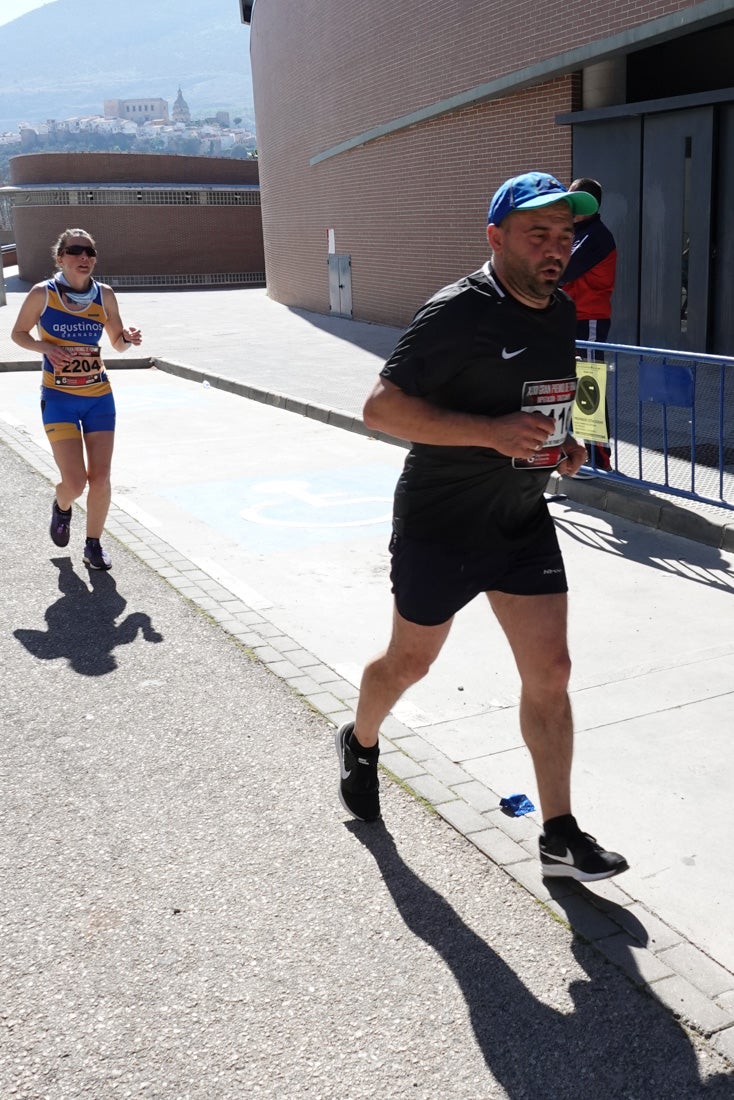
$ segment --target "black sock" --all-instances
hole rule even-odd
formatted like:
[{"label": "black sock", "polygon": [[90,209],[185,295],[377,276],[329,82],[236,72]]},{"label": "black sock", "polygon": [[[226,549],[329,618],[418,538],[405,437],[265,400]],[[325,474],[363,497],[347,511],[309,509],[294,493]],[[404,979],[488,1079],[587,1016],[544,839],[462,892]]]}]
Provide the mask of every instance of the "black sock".
[{"label": "black sock", "polygon": [[580,831],[575,818],[572,814],[567,814],[555,817],[544,822],[543,827],[546,835],[553,835],[562,837],[566,837],[574,835]]},{"label": "black sock", "polygon": [[60,508],[57,500],[56,502],[57,512],[62,515],[66,516],[71,514],[72,510],[71,506],[65,510]]},{"label": "black sock", "polygon": [[379,755],[379,744],[369,748],[362,745],[358,740],[352,730],[348,737],[348,745],[352,752],[357,756],[363,756],[369,758],[375,755]]}]

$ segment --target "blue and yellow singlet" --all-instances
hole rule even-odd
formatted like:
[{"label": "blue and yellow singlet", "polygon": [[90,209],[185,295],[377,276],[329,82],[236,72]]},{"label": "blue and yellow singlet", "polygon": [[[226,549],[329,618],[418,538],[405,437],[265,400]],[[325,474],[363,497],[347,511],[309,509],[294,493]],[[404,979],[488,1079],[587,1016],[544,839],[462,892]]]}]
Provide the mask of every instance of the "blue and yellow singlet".
[{"label": "blue and yellow singlet", "polygon": [[46,281],[46,303],[38,321],[38,331],[42,340],[61,346],[74,348],[77,354],[64,368],[56,370],[45,355],[43,361],[43,385],[57,393],[66,392],[78,397],[98,397],[111,392],[111,387],[101,355],[100,343],[107,316],[102,297],[102,287],[93,280],[96,291],[94,298],[88,306],[79,310],[71,310],[64,305],[61,296],[61,287],[54,277]]}]

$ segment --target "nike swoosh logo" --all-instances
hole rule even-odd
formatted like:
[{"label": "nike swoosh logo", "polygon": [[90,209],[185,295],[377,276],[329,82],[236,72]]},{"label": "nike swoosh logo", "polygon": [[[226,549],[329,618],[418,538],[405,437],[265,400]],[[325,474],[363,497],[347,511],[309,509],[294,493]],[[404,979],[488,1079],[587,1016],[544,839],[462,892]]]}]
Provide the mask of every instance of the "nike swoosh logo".
[{"label": "nike swoosh logo", "polygon": [[344,747],[340,739],[339,734],[337,734],[337,743],[339,760],[341,779],[344,780],[348,779],[351,774],[351,769],[347,771],[344,764]]},{"label": "nike swoosh logo", "polygon": [[557,862],[567,864],[572,866],[574,862],[573,855],[567,847],[565,855],[558,855],[554,853],[544,853],[546,857],[552,859]]},{"label": "nike swoosh logo", "polygon": [[504,348],[502,349],[501,356],[504,360],[508,360],[513,358],[527,350],[527,346],[511,352]]}]

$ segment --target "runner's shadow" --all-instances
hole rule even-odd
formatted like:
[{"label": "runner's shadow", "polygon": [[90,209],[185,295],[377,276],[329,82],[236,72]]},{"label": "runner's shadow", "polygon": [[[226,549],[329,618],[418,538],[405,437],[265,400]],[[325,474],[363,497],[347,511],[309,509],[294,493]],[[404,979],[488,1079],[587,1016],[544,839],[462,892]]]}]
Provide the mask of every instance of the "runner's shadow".
[{"label": "runner's shadow", "polygon": [[131,613],[121,623],[117,623],[128,602],[118,593],[115,581],[109,572],[89,570],[90,588],[74,570],[70,558],[51,559],[59,571],[58,585],[63,595],[44,612],[48,630],[16,629],[13,636],[38,660],[66,659],[75,672],[85,676],[100,676],[114,671],[119,665],[112,651],[118,646],[132,643],[141,631],[145,641],[156,643],[163,640],[163,636],[153,629],[150,617],[142,612]]},{"label": "runner's shadow", "polygon": [[704,543],[687,540],[673,544],[673,540],[681,537],[637,524],[606,512],[603,518],[609,529],[600,529],[584,515],[575,514],[570,501],[565,512],[553,511],[555,526],[581,545],[648,566],[670,574],[730,593],[734,593],[734,572],[721,551]]},{"label": "runner's shadow", "polygon": [[499,954],[459,917],[454,908],[403,861],[384,823],[347,822],[346,826],[373,856],[399,913],[409,930],[436,951],[450,969],[465,1000],[476,1042],[492,1075],[500,1082],[511,1100],[577,1100],[581,1097],[608,1100],[647,1096],[660,1100],[679,1100],[683,1097],[732,1098],[734,1075],[724,1073],[705,1081],[699,1076],[695,1054],[687,1034],[665,1010],[627,981],[589,945],[574,937],[571,948],[589,980],[572,982],[568,991],[575,1007],[570,1013],[539,1002]]}]

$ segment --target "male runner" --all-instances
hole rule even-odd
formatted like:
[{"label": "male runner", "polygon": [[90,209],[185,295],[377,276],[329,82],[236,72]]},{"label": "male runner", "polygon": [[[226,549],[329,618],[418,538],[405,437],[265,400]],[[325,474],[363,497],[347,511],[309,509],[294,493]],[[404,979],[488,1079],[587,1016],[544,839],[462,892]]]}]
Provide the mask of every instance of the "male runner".
[{"label": "male runner", "polygon": [[483,591],[507,638],[521,677],[520,726],[534,765],[544,823],[540,852],[542,874],[588,881],[607,878],[628,869],[623,856],[606,850],[579,828],[571,812],[570,779],[574,730],[567,688],[571,669],[566,640],[567,586],[563,562],[544,494],[550,468],[573,475],[586,459],[586,450],[567,431],[575,393],[575,314],[572,302],[557,288],[572,248],[575,215],[595,213],[598,202],[586,192],[570,193],[550,174],[531,172],[506,181],[491,200],[487,233],[492,256],[482,269],[439,291],[416,315],[383,370],[364,408],[365,425],[413,442],[395,493],[391,579],[395,601],[392,635],[386,650],[364,669],[355,721],[345,724],[336,735],[342,805],[355,817],[371,822],[380,816],[377,770],[379,725],[406,689],[426,675],[448,635],[455,613]]}]

